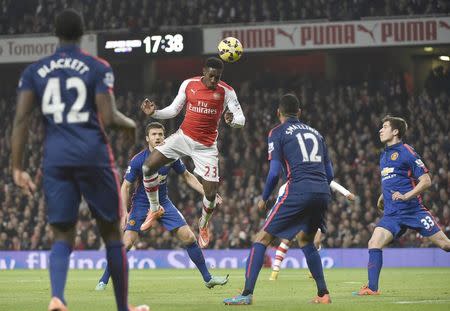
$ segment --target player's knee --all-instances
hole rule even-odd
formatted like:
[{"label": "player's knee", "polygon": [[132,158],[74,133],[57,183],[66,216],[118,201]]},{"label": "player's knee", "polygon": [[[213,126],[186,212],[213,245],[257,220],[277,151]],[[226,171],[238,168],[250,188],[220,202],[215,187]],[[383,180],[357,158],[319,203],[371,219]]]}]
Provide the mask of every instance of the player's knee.
[{"label": "player's knee", "polygon": [[450,241],[449,241],[445,243],[441,248],[446,252],[450,252]]},{"label": "player's knee", "polygon": [[180,241],[186,246],[193,244],[196,240],[195,234],[186,226],[187,227],[182,227],[178,230],[177,235]]},{"label": "player's knee", "polygon": [[159,170],[156,167],[147,163],[145,163],[142,167],[143,174],[144,176],[148,176],[153,174],[157,172]]}]

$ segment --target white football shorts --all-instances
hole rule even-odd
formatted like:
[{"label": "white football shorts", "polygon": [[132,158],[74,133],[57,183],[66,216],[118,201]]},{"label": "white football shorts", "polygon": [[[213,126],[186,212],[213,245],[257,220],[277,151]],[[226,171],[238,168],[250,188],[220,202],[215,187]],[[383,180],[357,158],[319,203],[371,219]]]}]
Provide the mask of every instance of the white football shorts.
[{"label": "white football shorts", "polygon": [[176,160],[184,156],[189,156],[193,160],[195,167],[194,172],[205,180],[213,182],[219,182],[219,169],[218,165],[219,161],[218,155],[217,142],[210,146],[209,147],[202,144],[185,135],[180,128],[178,131],[166,138],[164,144],[156,147],[157,150],[162,153],[165,157]]}]

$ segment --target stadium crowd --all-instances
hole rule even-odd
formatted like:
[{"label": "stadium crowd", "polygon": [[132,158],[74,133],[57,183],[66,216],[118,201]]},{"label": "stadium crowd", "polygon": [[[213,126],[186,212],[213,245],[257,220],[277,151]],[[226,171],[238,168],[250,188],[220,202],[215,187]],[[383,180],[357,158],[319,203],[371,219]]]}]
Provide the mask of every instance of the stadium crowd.
[{"label": "stadium crowd", "polygon": [[[404,116],[411,127],[404,140],[415,147],[430,170],[433,183],[432,188],[424,194],[424,202],[448,236],[450,232],[450,173],[449,164],[450,144],[448,135],[450,114],[449,73],[443,69],[431,72],[424,91],[417,95],[408,92],[402,75],[393,73],[381,79],[362,79],[357,82],[326,82],[309,77],[261,75],[255,80],[230,83],[235,87],[247,120],[244,130],[232,129],[222,123],[220,130],[219,140],[221,181],[220,192],[225,202],[217,208],[210,224],[210,228],[214,235],[210,247],[218,249],[229,248],[246,248],[264,220],[264,213],[258,210],[256,204],[262,191],[268,168],[266,139],[268,132],[277,122],[275,113],[278,98],[286,92],[296,92],[306,104],[303,120],[323,133],[328,144],[335,171],[335,179],[357,195],[357,200],[351,204],[342,196],[334,194],[328,215],[328,231],[323,240],[324,247],[365,247],[376,222],[381,214],[375,206],[380,191],[379,154],[383,147],[379,141],[378,134],[381,118],[388,113]],[[31,197],[24,196],[13,184],[9,169],[11,122],[14,112],[14,96],[0,98],[0,114],[4,132],[0,137],[0,162],[1,166],[0,191],[0,250],[49,249],[52,236],[46,221],[45,204],[41,188]],[[141,125],[137,132],[142,141],[131,147],[120,134],[110,131],[110,138],[121,175],[133,154],[144,148],[143,130],[148,120],[139,110],[139,103],[144,95],[130,93],[117,95],[119,109],[131,116]],[[172,172],[168,181],[170,197],[186,218],[187,222],[197,230],[197,222],[201,212],[201,198]],[[42,149],[43,127],[38,117],[32,119],[26,157],[27,164],[37,184],[41,185],[42,174],[40,168]],[[77,230],[75,249],[97,249],[102,247],[98,232],[86,204],[82,202]],[[169,233],[159,226],[144,235],[136,247],[140,249],[154,248],[163,249],[179,247]],[[176,93],[179,83],[169,82],[156,85],[154,94],[147,94],[163,106],[169,104]],[[431,245],[411,230],[394,245],[409,247],[423,247]],[[184,114],[165,122],[168,136],[177,128]],[[193,168],[190,159],[184,159],[189,169]]]},{"label": "stadium crowd", "polygon": [[277,1],[273,0],[253,0],[249,1],[229,0],[131,0],[127,1],[113,0],[16,0],[0,0],[0,34],[47,33],[51,32],[52,22],[57,12],[66,7],[72,7],[83,13],[87,30],[101,30],[128,29],[132,31],[143,29],[157,30],[166,27],[171,27],[228,23],[245,23],[315,19],[338,20],[353,20],[366,17],[383,16],[406,16],[418,14],[450,14],[450,6],[448,1],[442,0],[309,0],[302,1],[292,0]]}]

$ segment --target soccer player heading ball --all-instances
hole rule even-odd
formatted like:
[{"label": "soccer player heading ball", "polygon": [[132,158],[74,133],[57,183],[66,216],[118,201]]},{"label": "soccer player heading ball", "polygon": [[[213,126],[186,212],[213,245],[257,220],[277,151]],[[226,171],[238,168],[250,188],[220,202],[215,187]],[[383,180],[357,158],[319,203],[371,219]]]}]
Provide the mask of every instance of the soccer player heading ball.
[{"label": "soccer player heading ball", "polygon": [[186,115],[178,131],[166,139],[165,144],[157,147],[146,160],[143,166],[143,182],[150,204],[150,209],[146,220],[140,228],[144,231],[150,229],[155,221],[164,214],[164,210],[160,205],[158,197],[159,178],[158,171],[161,167],[170,163],[184,156],[191,156],[195,166],[194,172],[201,177],[205,194],[203,198],[203,210],[199,225],[199,236],[198,240],[200,247],[205,248],[209,242],[208,222],[216,205],[216,198],[219,182],[218,151],[217,147],[218,127],[222,114],[224,113],[225,122],[232,127],[243,127],[245,123],[245,118],[235,92],[232,87],[220,80],[223,70],[223,62],[217,58],[207,58],[203,68],[203,76],[194,77],[186,80],[181,84],[177,96],[169,106],[161,110],[156,110],[155,103],[145,99],[141,106],[145,114],[157,119],[167,119],[175,117],[186,104]]}]

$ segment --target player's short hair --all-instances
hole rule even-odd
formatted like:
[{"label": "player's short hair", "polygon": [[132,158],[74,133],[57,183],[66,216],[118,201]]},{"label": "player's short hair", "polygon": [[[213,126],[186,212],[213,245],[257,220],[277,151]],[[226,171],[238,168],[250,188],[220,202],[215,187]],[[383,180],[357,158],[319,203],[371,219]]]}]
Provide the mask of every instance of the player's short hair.
[{"label": "player's short hair", "polygon": [[279,105],[279,111],[284,115],[296,116],[299,111],[299,110],[303,109],[303,105],[297,97],[296,95],[292,94],[286,94],[281,97]]},{"label": "player's short hair", "polygon": [[207,67],[216,69],[220,69],[223,70],[224,66],[223,61],[218,58],[214,57],[209,57],[205,62],[204,66],[205,68]]},{"label": "player's short hair", "polygon": [[153,129],[162,129],[165,134],[165,129],[164,125],[158,122],[151,122],[146,126],[145,130],[146,136],[147,136],[150,130]]},{"label": "player's short hair", "polygon": [[80,13],[74,9],[70,8],[65,9],[58,14],[55,19],[55,32],[56,36],[62,39],[70,41],[78,40],[82,36],[84,32],[84,24],[83,19]]},{"label": "player's short hair", "polygon": [[391,116],[389,115],[387,116],[386,116],[382,119],[382,123],[389,122],[392,129],[392,130],[397,129],[398,131],[398,138],[402,138],[406,133],[407,129],[408,128],[407,123],[403,118]]}]

